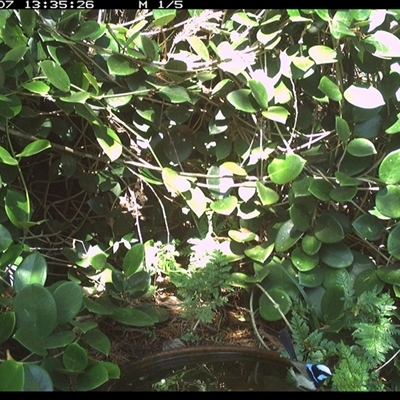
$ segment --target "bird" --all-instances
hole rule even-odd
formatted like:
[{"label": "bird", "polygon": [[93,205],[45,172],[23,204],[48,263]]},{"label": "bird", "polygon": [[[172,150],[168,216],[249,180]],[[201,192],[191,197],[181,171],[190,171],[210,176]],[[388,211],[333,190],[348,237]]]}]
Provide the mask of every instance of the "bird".
[{"label": "bird", "polygon": [[290,372],[297,384],[297,387],[301,388],[302,387],[311,391],[319,389],[327,378],[331,377],[332,373],[328,366],[321,364],[306,363],[298,360],[294,349],[291,337],[286,327],[279,332],[278,338],[286,350],[291,360],[292,365],[296,368],[297,372],[295,372],[291,367]]}]

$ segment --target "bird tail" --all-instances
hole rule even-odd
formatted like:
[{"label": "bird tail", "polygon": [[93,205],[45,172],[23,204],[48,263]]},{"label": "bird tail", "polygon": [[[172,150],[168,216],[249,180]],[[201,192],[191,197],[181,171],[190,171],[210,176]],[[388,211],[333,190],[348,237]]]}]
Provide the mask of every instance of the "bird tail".
[{"label": "bird tail", "polygon": [[284,347],[292,360],[297,360],[297,358],[293,344],[291,337],[288,331],[287,327],[286,327],[280,331],[278,335],[278,338],[281,343]]}]

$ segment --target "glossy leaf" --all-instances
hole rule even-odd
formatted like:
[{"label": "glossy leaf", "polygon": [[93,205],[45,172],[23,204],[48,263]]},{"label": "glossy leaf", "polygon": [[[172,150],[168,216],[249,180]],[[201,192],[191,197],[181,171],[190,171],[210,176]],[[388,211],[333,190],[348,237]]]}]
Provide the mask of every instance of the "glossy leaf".
[{"label": "glossy leaf", "polygon": [[234,184],[234,180],[230,177],[233,174],[228,170],[216,165],[214,165],[209,168],[207,175],[208,175],[207,181],[207,185],[209,190],[213,197],[218,198],[222,198],[227,195],[232,191],[232,185]]},{"label": "glossy leaf", "polygon": [[272,161],[268,166],[268,170],[269,176],[272,182],[278,184],[285,184],[293,180],[299,176],[302,171],[304,166],[306,162],[303,158],[295,154],[289,154],[287,155],[280,155],[272,160]]},{"label": "glossy leaf", "polygon": [[354,256],[349,247],[342,242],[332,244],[324,244],[321,248],[319,252],[320,257],[323,262],[327,265],[334,268],[345,268],[350,266],[353,262]]},{"label": "glossy leaf", "polygon": [[83,335],[83,338],[91,347],[100,352],[106,356],[108,356],[111,348],[111,343],[107,336],[103,333],[98,330],[91,330],[89,331]]},{"label": "glossy leaf", "polygon": [[313,179],[310,183],[308,190],[311,193],[318,199],[324,201],[326,201],[330,200],[330,193],[333,187],[330,183],[323,179]]},{"label": "glossy leaf", "polygon": [[353,130],[354,137],[361,138],[369,139],[373,139],[377,137],[381,131],[383,119],[382,119],[381,115],[378,114],[369,119],[365,121],[359,122],[354,125],[354,132]]},{"label": "glossy leaf", "polygon": [[309,255],[315,255],[319,250],[322,244],[319,240],[315,238],[315,236],[307,234],[308,235],[304,235],[304,236],[301,243],[302,248],[305,253]]},{"label": "glossy leaf", "polygon": [[332,287],[328,288],[322,298],[321,304],[321,308],[324,318],[327,323],[332,323],[340,318],[344,310],[344,288],[337,286]]},{"label": "glossy leaf", "polygon": [[108,375],[108,369],[101,363],[97,363],[89,368],[89,369],[82,374],[78,375],[77,380],[74,388],[78,391],[89,391],[93,390],[97,388],[103,384],[108,381],[109,376]]},{"label": "glossy leaf", "polygon": [[275,242],[275,250],[278,252],[284,252],[292,247],[300,238],[303,233],[294,227],[293,221],[287,220],[279,229]]},{"label": "glossy leaf", "polygon": [[[281,314],[278,312],[275,306],[264,293],[260,295],[259,304],[260,308],[259,310],[262,318],[268,321],[276,321],[282,318]],[[276,288],[268,290],[268,293],[272,298],[279,306],[279,308],[283,315],[287,314],[290,309],[292,303],[290,298],[286,292],[280,289],[274,289]]]},{"label": "glossy leaf", "polygon": [[267,90],[264,84],[260,81],[253,79],[248,80],[248,85],[250,89],[253,96],[259,105],[264,109],[268,108],[268,95]]},{"label": "glossy leaf", "polygon": [[46,260],[41,253],[35,251],[27,256],[18,267],[14,274],[14,278],[13,287],[16,292],[20,290],[24,287],[34,283],[44,286],[47,276],[47,264]]},{"label": "glossy leaf", "polygon": [[24,385],[23,392],[53,392],[53,383],[51,378],[49,374],[42,366],[33,364],[24,364]]},{"label": "glossy leaf", "polygon": [[187,204],[194,213],[199,218],[203,215],[207,208],[207,205],[209,201],[208,199],[200,188],[196,186],[196,187],[192,188],[188,191],[183,193],[182,194],[185,199]]},{"label": "glossy leaf", "polygon": [[304,232],[305,231],[311,226],[311,216],[310,214],[304,205],[300,203],[295,203],[289,207],[289,214],[292,221],[295,227],[299,230]]},{"label": "glossy leaf", "polygon": [[161,88],[159,92],[160,96],[164,98],[166,100],[171,102],[172,103],[176,104],[188,102],[190,103],[191,101],[190,97],[188,93],[183,87],[179,86],[166,86],[162,88]]},{"label": "glossy leaf", "polygon": [[110,73],[121,76],[127,76],[132,74],[137,71],[137,67],[133,62],[133,61],[128,58],[118,54],[112,54],[107,60],[107,65],[109,69]]},{"label": "glossy leaf", "polygon": [[348,124],[346,120],[338,116],[336,116],[335,121],[335,128],[337,133],[339,137],[342,142],[347,142],[350,136],[350,129]]},{"label": "glossy leaf", "polygon": [[357,138],[352,140],[348,143],[347,150],[350,154],[356,157],[362,157],[370,155],[375,154],[377,153],[376,149],[374,145],[370,140],[362,138]]},{"label": "glossy leaf", "polygon": [[385,104],[383,97],[379,90],[371,86],[362,86],[353,84],[345,90],[344,95],[345,99],[351,104],[362,109],[373,109],[377,107],[382,106]]},{"label": "glossy leaf", "polygon": [[34,353],[43,357],[47,355],[47,351],[45,345],[44,338],[40,335],[38,333],[34,328],[26,326],[22,326],[22,327],[17,329],[17,330],[13,336],[13,339],[17,340],[21,345],[30,351]]},{"label": "glossy leaf", "polygon": [[337,52],[331,48],[327,46],[321,45],[316,45],[309,48],[308,52],[310,56],[314,61],[317,65],[337,62],[338,60],[337,56]]},{"label": "glossy leaf", "polygon": [[382,181],[388,185],[391,184],[396,184],[400,182],[400,150],[395,150],[386,155],[382,161],[379,167],[379,177]]},{"label": "glossy leaf", "polygon": [[334,218],[326,212],[323,212],[316,221],[314,229],[314,234],[316,239],[323,243],[338,243],[344,238],[344,234],[343,229],[339,222]]},{"label": "glossy leaf", "polygon": [[219,214],[225,215],[229,215],[236,209],[238,202],[237,198],[234,196],[229,196],[225,198],[220,200],[215,201],[210,204],[210,208],[215,212]]},{"label": "glossy leaf", "polygon": [[190,189],[191,185],[189,181],[185,178],[181,176],[176,172],[170,168],[167,167],[162,169],[162,178],[166,186],[170,191],[180,193],[186,192]]},{"label": "glossy leaf", "polygon": [[88,364],[88,359],[86,350],[77,343],[72,343],[65,348],[62,357],[63,362],[65,369],[71,372],[83,372]]},{"label": "glossy leaf", "polygon": [[368,269],[370,270],[365,270],[359,273],[356,278],[354,282],[353,288],[357,297],[363,293],[369,291],[377,290],[379,293],[383,289],[385,285],[382,278],[382,281],[378,276],[377,271],[374,269]]},{"label": "glossy leaf", "polygon": [[300,271],[298,274],[299,284],[307,288],[314,288],[319,287],[323,283],[324,277],[324,272],[318,267],[316,267],[311,270],[307,271]]},{"label": "glossy leaf", "polygon": [[177,10],[173,9],[154,9],[152,11],[154,19],[153,23],[157,26],[162,26],[167,24],[173,20],[175,18]]},{"label": "glossy leaf", "polygon": [[187,38],[187,40],[190,45],[196,53],[199,56],[205,61],[209,61],[209,53],[207,47],[204,43],[199,37],[195,36],[191,36]]},{"label": "glossy leaf", "polygon": [[390,232],[387,241],[387,248],[390,255],[399,260],[400,260],[400,225],[396,225]]},{"label": "glossy leaf", "polygon": [[363,214],[355,219],[352,224],[353,227],[356,231],[361,237],[371,241],[379,240],[382,236],[384,231],[384,226],[381,220],[374,216],[370,214]]},{"label": "glossy leaf", "polygon": [[115,161],[121,156],[122,152],[122,145],[120,140],[118,136],[111,128],[105,126],[101,126],[96,123],[92,123],[94,133],[96,137],[97,141],[103,150],[105,154],[109,157],[111,161]]},{"label": "glossy leaf", "polygon": [[8,229],[7,229],[2,225],[0,225],[0,251],[2,252],[8,249],[13,242],[13,239]]},{"label": "glossy leaf", "polygon": [[62,67],[54,62],[49,60],[39,62],[39,65],[47,79],[48,79],[50,83],[58,89],[64,92],[68,92],[70,89],[70,79],[68,75]]},{"label": "glossy leaf", "polygon": [[256,234],[250,231],[243,229],[239,230],[229,230],[228,232],[228,236],[233,240],[239,243],[243,243],[255,240],[256,236]]},{"label": "glossy leaf", "polygon": [[288,110],[285,108],[281,106],[270,106],[267,111],[262,111],[262,115],[266,118],[270,120],[285,124],[287,119],[290,114]]},{"label": "glossy leaf", "polygon": [[16,314],[17,328],[26,327],[30,328],[35,327],[38,334],[44,338],[50,335],[56,325],[57,317],[57,310],[55,300],[48,290],[39,284],[31,284],[31,285],[23,287],[16,295],[14,299],[13,310]]},{"label": "glossy leaf", "polygon": [[329,78],[325,76],[322,76],[318,88],[320,90],[331,99],[335,101],[341,101],[343,96],[338,86]]},{"label": "glossy leaf", "polygon": [[357,187],[353,186],[341,186],[335,188],[331,190],[330,194],[329,194],[332,200],[339,202],[344,202],[351,201],[355,196],[358,190]]},{"label": "glossy leaf", "polygon": [[385,216],[392,218],[400,218],[400,188],[396,185],[388,185],[388,186],[378,191],[375,198],[376,203],[376,207],[380,213],[381,213]]},{"label": "glossy leaf", "polygon": [[392,33],[383,30],[379,30],[370,35],[365,38],[366,48],[376,57],[385,59],[395,57],[400,57],[400,39]]},{"label": "glossy leaf", "polygon": [[124,324],[132,326],[143,327],[155,325],[153,319],[147,314],[142,311],[131,308],[123,307],[119,307],[121,308],[114,309],[113,313],[111,317],[115,320]]},{"label": "glossy leaf", "polygon": [[393,284],[400,285],[400,269],[398,264],[397,264],[390,267],[381,267],[376,270],[377,277],[384,282],[389,284]]},{"label": "glossy leaf", "polygon": [[241,111],[248,113],[253,113],[259,109],[256,105],[254,100],[251,95],[251,90],[247,89],[241,89],[230,92],[226,97],[228,101],[236,110]]},{"label": "glossy leaf", "polygon": [[11,392],[22,391],[24,386],[24,364],[13,360],[7,360],[0,363],[0,392]]},{"label": "glossy leaf", "polygon": [[33,93],[42,94],[46,94],[50,90],[50,86],[49,86],[43,82],[39,81],[31,81],[33,82],[28,82],[23,84],[22,86],[29,91]]},{"label": "glossy leaf", "polygon": [[177,132],[170,132],[169,135],[162,141],[166,143],[163,148],[165,154],[169,160],[176,164],[178,164],[186,160],[191,154],[193,150],[193,141],[191,137],[185,133]]},{"label": "glossy leaf", "polygon": [[274,243],[266,242],[265,242],[260,245],[258,245],[249,249],[245,249],[244,252],[246,256],[253,260],[257,262],[264,263],[270,255],[271,255],[274,248]]},{"label": "glossy leaf", "polygon": [[144,260],[144,253],[145,255],[144,246],[142,243],[137,243],[131,247],[125,255],[123,260],[122,267],[125,275],[129,277],[136,272],[142,264]]},{"label": "glossy leaf", "polygon": [[11,165],[18,165],[18,160],[17,160],[11,156],[9,152],[4,148],[0,146],[0,159],[4,164]]},{"label": "glossy leaf", "polygon": [[260,198],[262,205],[267,206],[274,204],[279,200],[279,195],[272,189],[262,184],[261,182],[257,181],[256,184],[257,193],[259,198]]},{"label": "glossy leaf", "polygon": [[306,254],[302,249],[301,247],[297,247],[292,251],[291,256],[291,260],[293,264],[298,270],[303,272],[312,270],[313,269],[317,266],[319,261],[319,257],[318,254],[310,255]]},{"label": "glossy leaf", "polygon": [[53,296],[56,303],[57,313],[57,324],[63,324],[70,321],[78,314],[81,309],[82,304],[83,300],[83,295],[82,288],[77,284],[73,282],[65,282],[58,286],[53,293]]},{"label": "glossy leaf", "polygon": [[15,313],[12,311],[5,311],[0,314],[0,344],[6,341],[11,335],[14,330],[15,324],[16,324],[16,320]]},{"label": "glossy leaf", "polygon": [[77,337],[75,333],[71,330],[67,330],[69,331],[60,331],[53,334],[49,336],[44,339],[45,348],[48,349],[53,349],[65,347],[74,341]]},{"label": "glossy leaf", "polygon": [[238,188],[238,194],[239,198],[245,202],[247,202],[253,197],[256,192],[256,185],[253,183],[255,182],[246,182]]}]

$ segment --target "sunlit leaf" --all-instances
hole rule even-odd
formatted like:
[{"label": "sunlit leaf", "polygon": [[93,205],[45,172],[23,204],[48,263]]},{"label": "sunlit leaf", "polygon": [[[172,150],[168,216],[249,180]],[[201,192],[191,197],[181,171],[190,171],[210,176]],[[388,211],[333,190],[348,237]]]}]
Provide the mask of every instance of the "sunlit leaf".
[{"label": "sunlit leaf", "polygon": [[389,184],[395,184],[400,182],[400,150],[394,150],[384,157],[379,167],[379,177],[384,183]]},{"label": "sunlit leaf", "polygon": [[68,92],[70,89],[70,79],[68,75],[62,67],[53,61],[47,60],[39,62],[39,66],[40,66],[43,72],[51,84],[61,91]]},{"label": "sunlit leaf", "polygon": [[270,178],[273,183],[280,184],[285,184],[293,180],[301,173],[306,162],[303,158],[295,154],[289,154],[287,155],[280,155],[272,160],[272,161],[268,166],[268,171]]},{"label": "sunlit leaf", "polygon": [[318,66],[320,64],[333,63],[338,61],[337,55],[337,52],[331,48],[327,46],[321,45],[316,45],[309,48],[308,52],[310,56]]},{"label": "sunlit leaf", "polygon": [[355,85],[353,84],[345,90],[344,95],[345,99],[351,104],[362,109],[373,109],[380,106],[386,104],[380,91],[372,86],[367,86]]}]

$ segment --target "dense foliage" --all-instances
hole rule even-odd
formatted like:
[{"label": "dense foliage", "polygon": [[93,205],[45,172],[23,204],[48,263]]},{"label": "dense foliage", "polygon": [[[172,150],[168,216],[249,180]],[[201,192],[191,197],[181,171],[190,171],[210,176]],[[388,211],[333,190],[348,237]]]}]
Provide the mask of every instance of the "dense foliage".
[{"label": "dense foliage", "polygon": [[[331,385],[338,390],[385,388],[378,370],[398,347],[395,304],[400,292],[400,135],[400,67],[399,10],[259,10],[0,10],[0,258],[1,285],[0,342],[17,341],[26,356],[15,361],[12,353],[0,362],[0,390],[62,389],[91,390],[120,375],[118,365],[91,357],[94,349],[106,358],[112,345],[97,323],[102,318],[141,328],[168,320],[168,315],[148,301],[156,289],[156,276],[168,275],[182,298],[188,318],[207,323],[235,286],[251,293],[251,307],[269,322],[290,314],[296,341],[325,348],[308,357],[339,364]],[[396,359],[391,365],[393,384],[397,375]]]}]

